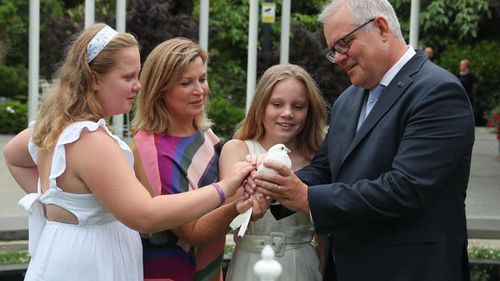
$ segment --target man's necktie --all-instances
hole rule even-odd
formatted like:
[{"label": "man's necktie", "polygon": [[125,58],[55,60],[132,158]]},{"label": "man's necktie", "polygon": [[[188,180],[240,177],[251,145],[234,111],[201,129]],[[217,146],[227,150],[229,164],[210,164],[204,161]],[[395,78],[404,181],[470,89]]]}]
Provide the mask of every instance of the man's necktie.
[{"label": "man's necktie", "polygon": [[358,131],[361,126],[361,125],[365,120],[369,113],[371,111],[375,104],[378,100],[381,92],[384,90],[385,86],[381,84],[378,84],[378,85],[372,88],[369,93],[364,105],[363,105],[360,116],[359,117],[357,129]]}]

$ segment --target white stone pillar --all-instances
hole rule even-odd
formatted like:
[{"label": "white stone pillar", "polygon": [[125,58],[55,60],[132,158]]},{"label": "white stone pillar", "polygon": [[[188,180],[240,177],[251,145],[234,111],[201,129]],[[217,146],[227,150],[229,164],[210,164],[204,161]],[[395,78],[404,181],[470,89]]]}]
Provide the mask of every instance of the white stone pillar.
[{"label": "white stone pillar", "polygon": [[419,34],[419,18],[420,0],[412,0],[411,3],[410,25],[409,44],[414,48],[418,48]]},{"label": "white stone pillar", "polygon": [[252,101],[255,89],[256,79],[257,54],[258,36],[258,22],[259,0],[250,0],[249,7],[249,22],[248,45],[247,75],[246,100],[246,112],[248,112],[250,105]]},{"label": "white stone pillar", "polygon": [[281,29],[280,55],[280,64],[287,64],[289,61],[289,48],[290,28],[290,24],[291,4],[291,0],[283,0],[282,5]]},{"label": "white stone pillar", "polygon": [[28,116],[29,120],[35,120],[38,109],[39,101],[39,65],[40,29],[40,0],[30,0],[30,5],[29,9],[30,13],[29,22],[29,73],[28,96]]},{"label": "white stone pillar", "polygon": [[[126,32],[126,0],[116,0],[116,30],[119,32]],[[129,122],[127,117],[127,124],[124,123],[124,118],[125,114],[113,115],[113,123],[114,133],[121,138],[125,137],[124,136],[124,132],[127,131],[128,133]]]},{"label": "white stone pillar", "polygon": [[85,18],[84,27],[87,28],[95,22],[95,0],[85,0],[85,12],[84,14]]},{"label": "white stone pillar", "polygon": [[199,43],[201,48],[207,52],[208,52],[208,46],[209,24],[209,6],[210,1],[208,0],[201,0],[200,5],[199,29]]}]

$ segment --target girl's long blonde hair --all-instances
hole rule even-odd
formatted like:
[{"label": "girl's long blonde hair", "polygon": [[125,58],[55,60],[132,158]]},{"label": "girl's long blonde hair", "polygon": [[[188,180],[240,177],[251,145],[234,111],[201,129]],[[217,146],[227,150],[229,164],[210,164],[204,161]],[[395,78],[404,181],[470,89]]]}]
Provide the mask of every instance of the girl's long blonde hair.
[{"label": "girl's long blonde hair", "polygon": [[257,84],[254,97],[246,117],[238,126],[238,128],[234,135],[234,138],[242,140],[254,139],[259,140],[265,135],[264,118],[266,107],[271,97],[275,85],[280,81],[292,78],[296,79],[304,84],[308,101],[308,112],[304,126],[302,130],[297,136],[297,148],[299,153],[310,160],[321,144],[324,137],[324,131],[326,127],[326,106],[319,89],[313,78],[300,66],[291,64],[274,65],[266,70]]},{"label": "girl's long blonde hair", "polygon": [[93,83],[93,72],[100,75],[110,72],[117,64],[116,56],[124,49],[133,47],[139,48],[138,41],[129,33],[118,33],[95,58],[89,65],[87,61],[87,45],[96,34],[107,25],[97,22],[79,34],[73,41],[66,53],[65,60],[57,72],[53,84],[41,104],[32,138],[33,143],[43,150],[49,151],[53,149],[58,137],[64,128],[73,122],[87,120],[96,121],[103,117],[102,109],[96,97],[92,87]]}]

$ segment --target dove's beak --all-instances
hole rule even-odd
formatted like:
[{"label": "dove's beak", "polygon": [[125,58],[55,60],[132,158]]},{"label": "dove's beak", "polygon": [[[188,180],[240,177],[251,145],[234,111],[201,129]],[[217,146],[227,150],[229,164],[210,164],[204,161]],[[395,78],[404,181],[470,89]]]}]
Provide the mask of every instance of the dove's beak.
[{"label": "dove's beak", "polygon": [[287,148],[285,148],[285,149],[288,155],[289,154],[291,153],[291,150]]}]

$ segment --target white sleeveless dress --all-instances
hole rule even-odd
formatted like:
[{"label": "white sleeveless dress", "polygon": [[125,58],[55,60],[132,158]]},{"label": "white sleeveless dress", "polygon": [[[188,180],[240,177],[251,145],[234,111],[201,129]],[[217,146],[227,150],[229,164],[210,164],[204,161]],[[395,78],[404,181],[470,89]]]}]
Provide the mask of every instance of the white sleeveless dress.
[{"label": "white sleeveless dress", "polygon": [[[235,236],[235,246],[225,281],[261,281],[253,272],[253,267],[256,262],[261,259],[261,251],[265,245],[271,245],[275,253],[275,258],[282,266],[283,270],[278,281],[313,281],[322,279],[319,260],[315,250],[311,243],[314,235],[314,229],[308,215],[301,213],[296,213],[280,220],[276,220],[269,209],[263,217],[257,221],[251,221],[245,234],[242,238]],[[250,155],[257,154],[263,154],[267,152],[257,141],[251,140],[246,141]]]},{"label": "white sleeveless dress", "polygon": [[[142,253],[142,247],[139,234],[121,223],[114,217],[98,202],[93,194],[82,194],[66,193],[57,186],[56,179],[65,171],[66,165],[65,145],[78,141],[81,133],[84,128],[92,132],[101,127],[115,140],[122,150],[132,170],[133,164],[133,156],[127,144],[110,132],[106,127],[105,121],[101,119],[97,122],[88,121],[76,122],[64,129],[57,142],[52,160],[49,189],[42,195],[39,182],[38,187],[38,193],[32,193],[25,196],[19,201],[19,205],[30,213],[29,220],[29,249],[31,260],[24,280],[51,281],[63,280],[82,281],[96,280],[136,281],[143,280]],[[62,207],[75,215],[79,222],[78,224],[70,224],[46,220],[43,211],[43,204],[52,204]],[[30,140],[29,149],[33,159],[37,164],[37,148]],[[32,121],[30,129],[35,125]]]}]

